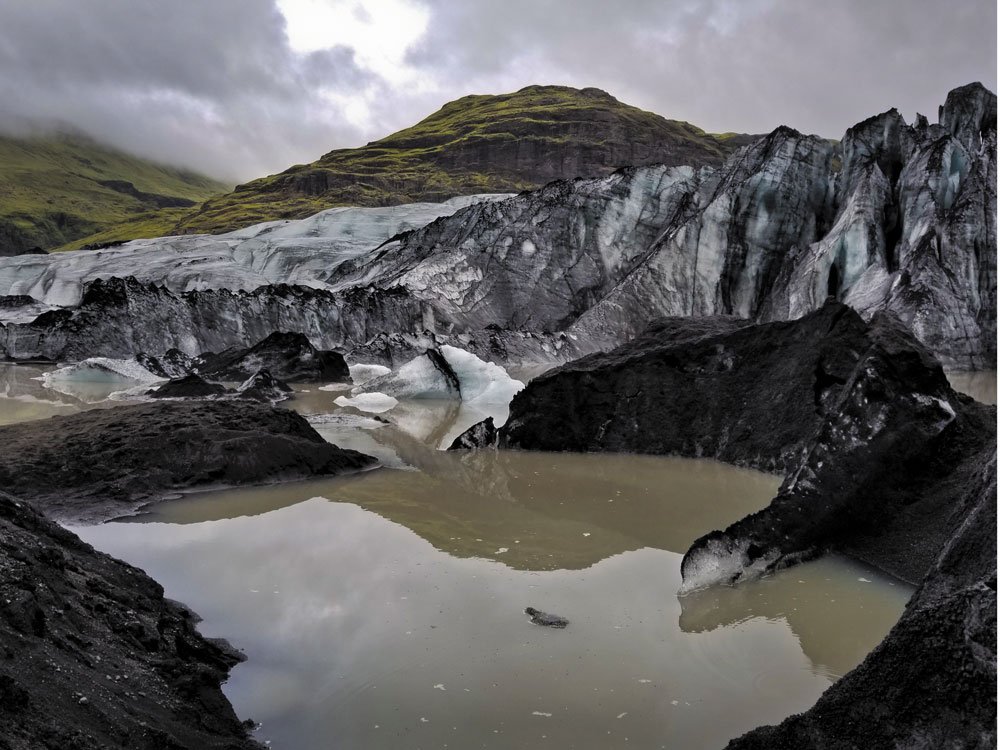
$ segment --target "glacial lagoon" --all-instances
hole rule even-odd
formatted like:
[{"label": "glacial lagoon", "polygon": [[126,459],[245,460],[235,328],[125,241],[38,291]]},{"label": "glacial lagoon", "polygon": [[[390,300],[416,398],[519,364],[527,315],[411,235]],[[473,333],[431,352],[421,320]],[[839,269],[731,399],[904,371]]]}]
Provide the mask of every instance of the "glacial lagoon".
[{"label": "glacial lagoon", "polygon": [[[860,662],[896,622],[913,588],[845,558],[826,557],[737,588],[723,587],[679,596],[681,555],[695,538],[768,504],[779,478],[704,460],[643,456],[503,452],[449,453],[438,449],[486,413],[447,402],[403,402],[380,421],[334,404],[338,392],[300,385],[290,406],[303,412],[326,439],[379,456],[382,468],[352,476],[282,485],[184,494],[150,507],[141,516],[74,530],[94,546],[142,568],[201,616],[204,635],[227,638],[247,655],[224,688],[240,716],[259,722],[258,738],[276,748],[722,748],[729,738],[810,707],[826,687]],[[36,380],[44,368],[0,367],[0,423],[122,403],[103,399],[121,383],[86,383],[79,393],[56,393]],[[569,619],[565,630],[538,627],[523,612],[528,605]]]}]

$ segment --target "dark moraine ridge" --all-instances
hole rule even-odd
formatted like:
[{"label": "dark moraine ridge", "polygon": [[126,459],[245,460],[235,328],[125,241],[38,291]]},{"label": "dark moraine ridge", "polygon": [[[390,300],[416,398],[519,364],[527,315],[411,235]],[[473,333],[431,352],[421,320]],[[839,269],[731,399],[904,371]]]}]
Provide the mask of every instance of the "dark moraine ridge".
[{"label": "dark moraine ridge", "polygon": [[251,750],[264,747],[251,740],[220,688],[230,669],[243,658],[227,644],[203,638],[196,630],[197,617],[181,605],[163,598],[163,588],[140,570],[99,552],[22,502],[0,491],[0,750],[97,750],[107,748],[138,750]]},{"label": "dark moraine ridge", "polygon": [[996,453],[986,457],[965,487],[955,487],[954,510],[964,520],[940,553],[896,626],[862,664],[828,689],[810,711],[791,717],[775,727],[761,727],[728,744],[727,750],[800,750],[807,748],[851,750],[858,748],[905,748],[910,749],[971,748],[989,750],[997,746],[996,725],[996,555]]},{"label": "dark moraine ridge", "polygon": [[375,463],[375,459],[352,450],[343,450],[323,440],[299,413],[246,401],[195,401],[122,406],[0,427],[0,486],[59,519],[97,521],[128,513],[166,491],[198,486],[263,483],[360,470]]},{"label": "dark moraine ridge", "polygon": [[633,452],[707,457],[767,471],[785,471],[796,463],[806,442],[821,423],[827,404],[855,366],[856,353],[867,346],[868,325],[848,307],[832,302],[800,320],[749,327],[748,321],[730,317],[668,318],[655,323],[636,339],[608,353],[592,354],[536,377],[512,402],[510,418],[498,436],[503,446],[536,450]]},{"label": "dark moraine ridge", "polygon": [[878,314],[868,325],[850,308],[831,302],[796,322],[746,326],[733,319],[660,321],[635,341],[609,353],[589,356],[532,381],[512,402],[509,422],[497,431],[491,422],[480,423],[456,440],[453,449],[497,445],[528,449],[647,452],[711,457],[786,474],[778,495],[767,508],[697,540],[682,560],[683,592],[714,584],[735,584],[835,549],[921,587],[900,622],[864,664],[832,687],[812,710],[773,729],[763,729],[734,744],[733,748],[995,747],[996,613],[996,410],[952,390],[939,363],[894,316]]}]

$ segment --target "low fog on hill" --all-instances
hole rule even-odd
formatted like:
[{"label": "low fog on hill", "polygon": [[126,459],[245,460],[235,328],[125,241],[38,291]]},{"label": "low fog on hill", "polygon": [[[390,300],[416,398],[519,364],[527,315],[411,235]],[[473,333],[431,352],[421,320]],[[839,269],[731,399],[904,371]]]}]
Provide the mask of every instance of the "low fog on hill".
[{"label": "low fog on hill", "polygon": [[615,4],[594,0],[562,4],[532,0],[448,2],[440,0],[239,0],[117,1],[0,0],[4,22],[0,29],[0,128],[24,130],[26,124],[62,122],[140,155],[197,169],[225,179],[245,180],[316,158],[332,148],[357,146],[415,122],[448,101],[469,93],[499,93],[538,83],[601,87],[626,102],[715,131],[767,132],[781,123],[834,138],[860,119],[894,104],[911,120],[916,110],[933,117],[942,92],[975,79],[995,90],[996,4],[983,0],[947,4],[926,0],[769,2],[765,0],[644,0]]}]

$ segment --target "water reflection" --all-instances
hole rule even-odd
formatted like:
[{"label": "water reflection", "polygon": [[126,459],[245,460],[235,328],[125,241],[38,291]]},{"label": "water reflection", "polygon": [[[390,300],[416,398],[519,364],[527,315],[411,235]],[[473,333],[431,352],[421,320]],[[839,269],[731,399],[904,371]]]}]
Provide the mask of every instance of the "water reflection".
[{"label": "water reflection", "polygon": [[384,469],[348,477],[191,495],[153,507],[143,520],[195,523],[240,515],[264,513],[318,496],[359,505],[416,532],[436,548],[457,556],[490,557],[520,570],[581,569],[613,555],[648,546],[683,553],[699,535],[766,506],[778,486],[778,478],[705,460],[606,454],[585,455],[487,451],[471,454],[434,451],[389,427],[358,434],[352,446],[363,450],[363,441],[370,441],[384,451],[390,446],[397,464],[420,470]]},{"label": "water reflection", "polygon": [[997,372],[995,371],[963,372],[948,373],[948,379],[954,389],[971,396],[978,401],[988,404],[997,404]]},{"label": "water reflection", "polygon": [[[888,624],[868,609],[888,587],[886,581],[859,582],[856,568],[836,565],[810,573],[816,562],[774,576],[769,583],[728,599],[677,599],[680,555],[650,546],[609,556],[581,571],[562,568],[580,562],[575,550],[602,542],[606,528],[632,541],[643,534],[639,517],[616,524],[600,523],[594,510],[581,516],[590,533],[550,539],[556,570],[518,570],[504,553],[492,559],[448,555],[411,530],[357,506],[316,497],[266,514],[192,523],[193,497],[158,510],[158,517],[189,523],[108,524],[79,530],[86,540],[145,569],[205,618],[200,629],[210,636],[227,635],[251,656],[237,668],[225,689],[241,714],[262,721],[261,736],[280,748],[520,747],[585,748],[628,747],[717,748],[747,729],[808,708],[835,675],[850,667],[883,636]],[[571,619],[565,632],[533,626],[522,613],[529,604]],[[572,526],[582,519],[567,509],[557,519]],[[809,629],[822,620],[822,634]]]},{"label": "water reflection", "polygon": [[[503,422],[507,411],[484,412],[453,402],[411,402],[378,417],[335,405],[339,391],[299,385],[291,402],[329,441],[377,456],[383,468],[351,477],[179,496],[128,522],[76,529],[86,541],[143,568],[204,618],[203,633],[229,638],[249,655],[225,687],[239,714],[262,722],[260,736],[278,748],[488,747],[493,748],[722,747],[732,736],[808,708],[832,679],[853,667],[893,625],[912,590],[846,560],[829,557],[735,589],[715,589],[678,598],[680,555],[696,537],[767,505],[779,478],[706,461],[645,456],[503,452],[453,453],[437,450],[486,415]],[[35,380],[45,367],[0,367],[0,423],[120,404],[56,393]],[[529,605],[570,618],[565,632],[538,628],[522,614]]]}]

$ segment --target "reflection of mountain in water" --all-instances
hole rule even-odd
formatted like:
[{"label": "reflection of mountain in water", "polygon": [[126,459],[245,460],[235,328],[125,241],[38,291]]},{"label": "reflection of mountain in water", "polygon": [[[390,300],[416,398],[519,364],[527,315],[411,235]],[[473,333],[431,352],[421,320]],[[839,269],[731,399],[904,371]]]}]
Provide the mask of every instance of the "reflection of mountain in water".
[{"label": "reflection of mountain in water", "polygon": [[[679,626],[683,631],[691,633],[708,632],[756,618],[785,621],[798,638],[804,652],[818,669],[832,676],[841,676],[858,664],[879,641],[875,634],[888,632],[914,589],[903,582],[893,581],[863,565],[842,557],[828,556],[764,578],[734,586],[715,586],[678,597],[681,607]],[[846,609],[858,617],[858,627],[845,627],[843,618],[824,617],[824,610],[845,609],[837,602],[850,603]]]},{"label": "reflection of mountain in water", "polygon": [[439,549],[460,557],[489,557],[522,570],[581,569],[621,552],[649,546],[682,553],[699,534],[765,506],[777,487],[777,478],[708,461],[646,456],[596,454],[592,455],[505,452],[451,453],[430,448],[455,424],[457,406],[437,403],[424,406],[412,401],[401,415],[386,414],[399,424],[363,430],[347,425],[316,423],[322,435],[336,444],[380,456],[385,465],[394,467],[345,478],[196,495],[155,509],[152,518],[165,521],[190,522],[260,513],[320,495],[334,501],[354,503],[413,530]]}]

